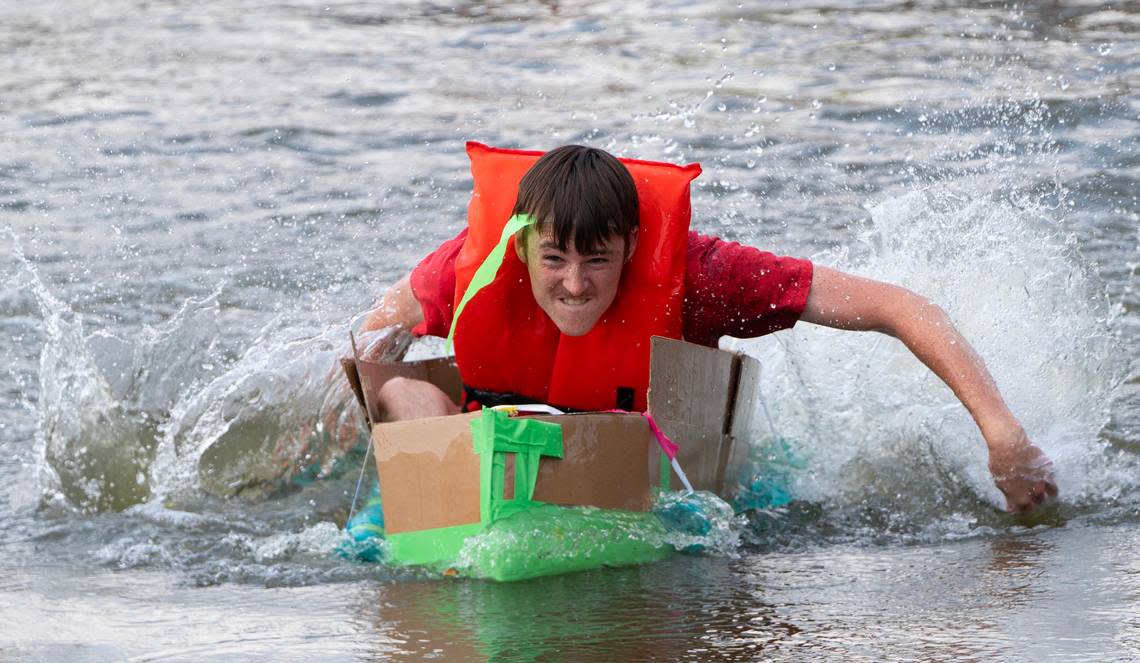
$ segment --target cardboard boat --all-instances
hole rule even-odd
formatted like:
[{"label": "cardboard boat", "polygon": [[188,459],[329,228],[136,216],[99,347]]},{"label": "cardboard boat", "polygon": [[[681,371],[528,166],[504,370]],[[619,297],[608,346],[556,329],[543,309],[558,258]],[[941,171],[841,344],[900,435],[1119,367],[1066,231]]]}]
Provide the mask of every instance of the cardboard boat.
[{"label": "cardboard boat", "polygon": [[[386,423],[375,396],[386,381],[397,376],[430,381],[458,401],[462,386],[452,357],[413,361],[395,360],[401,348],[382,361],[342,360],[344,371],[371,424],[371,442],[378,473],[384,540],[383,558],[390,564],[426,566],[444,572],[507,581],[598,567],[634,564],[661,559],[674,552],[664,525],[651,508],[660,492],[682,488],[647,418],[638,413],[603,412],[529,416],[496,410]],[[675,457],[695,488],[729,498],[746,461],[760,367],[751,357],[655,336],[652,340],[648,402],[653,421],[679,448]]]}]

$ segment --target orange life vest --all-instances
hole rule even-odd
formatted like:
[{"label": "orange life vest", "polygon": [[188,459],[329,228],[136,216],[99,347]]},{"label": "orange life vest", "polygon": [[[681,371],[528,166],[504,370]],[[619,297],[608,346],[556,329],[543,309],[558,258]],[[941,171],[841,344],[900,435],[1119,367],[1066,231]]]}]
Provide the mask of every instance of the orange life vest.
[{"label": "orange life vest", "polygon": [[648,382],[650,339],[653,334],[680,339],[690,213],[689,184],[701,171],[700,166],[621,159],[636,183],[640,209],[638,246],[629,263],[625,265],[615,301],[589,333],[575,337],[563,335],[536,302],[531,291],[527,266],[518,258],[512,240],[493,282],[475,293],[459,316],[459,304],[476,270],[499,241],[516,201],[520,179],[543,152],[500,149],[469,141],[467,148],[475,186],[468,212],[469,232],[456,260],[456,319],[453,340],[460,375],[469,392],[508,393],[528,400],[580,410],[605,410],[616,406],[645,411]]}]

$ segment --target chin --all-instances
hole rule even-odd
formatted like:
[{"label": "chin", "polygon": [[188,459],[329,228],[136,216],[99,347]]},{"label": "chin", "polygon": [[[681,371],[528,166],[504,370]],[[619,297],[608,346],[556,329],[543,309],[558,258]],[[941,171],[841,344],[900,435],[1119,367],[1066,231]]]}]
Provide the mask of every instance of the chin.
[{"label": "chin", "polygon": [[592,317],[587,320],[578,319],[570,320],[553,320],[561,333],[567,336],[584,336],[592,330],[598,321],[598,317]]}]

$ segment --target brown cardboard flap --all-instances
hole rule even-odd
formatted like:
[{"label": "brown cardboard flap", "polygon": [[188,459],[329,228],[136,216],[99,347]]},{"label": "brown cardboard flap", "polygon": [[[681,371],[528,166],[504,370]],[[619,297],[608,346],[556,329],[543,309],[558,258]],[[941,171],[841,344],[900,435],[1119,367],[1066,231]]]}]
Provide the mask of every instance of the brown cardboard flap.
[{"label": "brown cardboard flap", "polygon": [[[340,365],[358,402],[367,414],[371,415],[367,404],[371,398],[362,387],[357,363],[387,364],[400,365],[414,338],[409,331],[394,326],[378,332],[380,338],[371,340],[368,348],[359,348],[357,344],[358,339],[350,332],[351,349],[354,356],[340,358]],[[363,351],[367,352],[367,358],[360,357],[358,352]],[[370,417],[370,423],[380,419]],[[375,397],[370,400],[375,403]]]},{"label": "brown cardboard flap", "polygon": [[[408,362],[377,362],[365,360],[357,360],[354,367],[361,388],[360,399],[364,402],[371,422],[379,422],[384,420],[378,404],[378,393],[385,383],[393,377],[401,377],[426,381],[438,387],[458,404],[462,396],[462,384],[453,356]],[[349,374],[350,384],[353,377]]]},{"label": "brown cardboard flap", "polygon": [[[723,463],[731,454],[732,439],[728,434],[734,403],[739,362],[737,355],[720,350],[660,337],[652,337],[651,367],[648,397],[649,410],[659,425],[681,448],[677,458],[695,488],[720,493],[723,487]],[[671,485],[680,488],[674,476]]]},{"label": "brown cardboard flap", "polygon": [[395,533],[479,522],[479,459],[473,448],[469,423],[478,413],[385,423],[374,427],[372,438],[377,464],[386,532]]},{"label": "brown cardboard flap", "polygon": [[[680,449],[676,457],[694,488],[698,490],[707,490],[719,493],[723,472],[720,461],[722,453],[726,453],[731,446],[731,437],[717,432],[701,430],[683,423],[673,422],[672,429],[678,437],[686,441],[684,445],[679,443]],[[675,490],[683,488],[678,477],[673,473],[670,480],[670,487]]]},{"label": "brown cardboard flap", "polygon": [[342,357],[339,361],[350,387],[362,409],[367,413],[367,407],[365,398],[363,393],[355,360],[347,357]]}]

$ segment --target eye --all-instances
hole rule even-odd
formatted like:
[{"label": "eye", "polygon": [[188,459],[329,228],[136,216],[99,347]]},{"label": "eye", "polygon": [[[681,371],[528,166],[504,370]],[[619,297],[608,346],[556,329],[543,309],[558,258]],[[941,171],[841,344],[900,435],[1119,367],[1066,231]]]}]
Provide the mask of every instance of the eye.
[{"label": "eye", "polygon": [[559,265],[564,262],[564,258],[557,254],[543,254],[542,257],[542,261],[547,264],[555,265]]}]

